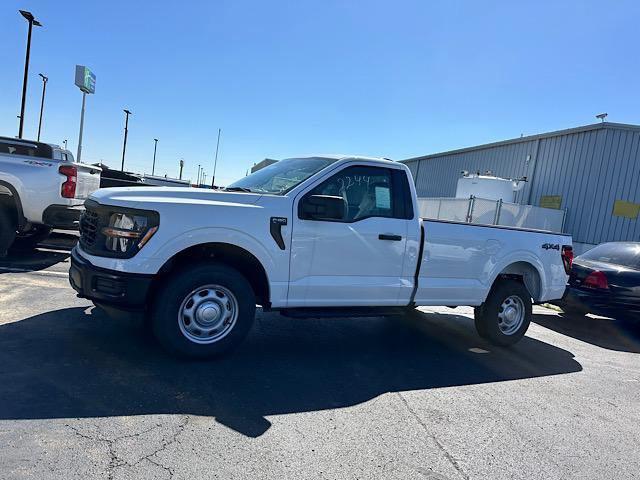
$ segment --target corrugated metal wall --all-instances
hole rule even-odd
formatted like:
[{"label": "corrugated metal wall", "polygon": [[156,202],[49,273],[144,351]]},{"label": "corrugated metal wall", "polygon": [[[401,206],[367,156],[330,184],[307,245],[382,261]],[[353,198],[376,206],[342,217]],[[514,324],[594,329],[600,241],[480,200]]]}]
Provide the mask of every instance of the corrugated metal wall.
[{"label": "corrugated metal wall", "polygon": [[613,216],[614,202],[619,199],[640,204],[640,129],[604,127],[547,137],[541,137],[520,142],[475,149],[406,162],[414,176],[419,197],[450,197],[455,195],[456,183],[462,170],[473,172],[490,170],[497,176],[511,178],[527,176],[530,180],[524,189],[517,194],[516,201],[525,204],[539,205],[542,196],[553,195],[562,195],[562,208],[568,211],[564,230],[572,234],[575,242],[596,244],[607,241],[626,240],[640,240],[640,220]]}]

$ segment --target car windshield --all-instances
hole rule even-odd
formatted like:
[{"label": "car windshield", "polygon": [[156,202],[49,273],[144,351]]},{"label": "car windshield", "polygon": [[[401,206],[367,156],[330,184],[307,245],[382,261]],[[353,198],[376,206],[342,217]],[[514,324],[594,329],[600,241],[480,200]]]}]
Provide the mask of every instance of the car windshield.
[{"label": "car windshield", "polygon": [[260,193],[283,194],[287,192],[305,180],[334,162],[336,160],[329,158],[313,157],[311,158],[295,158],[282,160],[270,165],[235,182],[228,186],[227,190],[243,191]]},{"label": "car windshield", "polygon": [[597,246],[580,256],[583,259],[625,266],[635,268],[640,268],[640,243],[606,243]]}]

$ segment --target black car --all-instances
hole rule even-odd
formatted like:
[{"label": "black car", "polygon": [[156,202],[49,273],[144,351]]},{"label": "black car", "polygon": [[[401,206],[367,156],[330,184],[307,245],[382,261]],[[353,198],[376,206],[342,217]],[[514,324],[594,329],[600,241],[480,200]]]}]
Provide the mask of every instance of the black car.
[{"label": "black car", "polygon": [[567,313],[585,314],[590,313],[620,319],[640,320],[640,242],[611,242],[601,244],[574,259],[568,286],[565,295],[559,305]]}]

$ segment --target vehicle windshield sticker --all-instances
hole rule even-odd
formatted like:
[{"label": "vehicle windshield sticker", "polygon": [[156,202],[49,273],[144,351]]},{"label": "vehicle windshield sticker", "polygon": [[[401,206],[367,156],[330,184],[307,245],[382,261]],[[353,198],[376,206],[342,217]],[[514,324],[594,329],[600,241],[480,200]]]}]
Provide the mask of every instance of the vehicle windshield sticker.
[{"label": "vehicle windshield sticker", "polygon": [[390,189],[388,187],[380,186],[375,186],[375,194],[376,208],[385,209],[391,209],[390,193]]}]

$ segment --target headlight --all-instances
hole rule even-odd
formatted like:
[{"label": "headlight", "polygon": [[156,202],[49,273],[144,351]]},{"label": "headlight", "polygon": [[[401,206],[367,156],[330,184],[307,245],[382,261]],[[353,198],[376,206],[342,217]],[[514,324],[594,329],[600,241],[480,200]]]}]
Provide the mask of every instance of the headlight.
[{"label": "headlight", "polygon": [[108,251],[124,254],[134,253],[133,250],[142,248],[156,232],[158,228],[158,220],[147,216],[128,213],[111,213],[108,226],[102,229],[102,233],[105,237],[105,246]]}]

